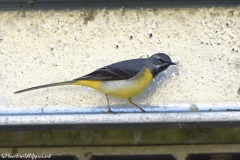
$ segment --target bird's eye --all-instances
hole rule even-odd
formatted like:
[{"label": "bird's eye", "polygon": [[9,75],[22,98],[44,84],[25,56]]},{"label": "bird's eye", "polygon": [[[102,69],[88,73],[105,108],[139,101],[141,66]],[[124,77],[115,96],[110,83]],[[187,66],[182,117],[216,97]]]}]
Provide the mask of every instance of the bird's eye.
[{"label": "bird's eye", "polygon": [[161,58],[157,59],[161,62],[166,62]]}]

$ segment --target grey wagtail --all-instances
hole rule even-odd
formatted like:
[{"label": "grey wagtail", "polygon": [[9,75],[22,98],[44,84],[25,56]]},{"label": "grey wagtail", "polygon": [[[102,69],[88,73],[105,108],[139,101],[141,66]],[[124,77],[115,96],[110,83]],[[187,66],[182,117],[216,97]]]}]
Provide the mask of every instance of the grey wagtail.
[{"label": "grey wagtail", "polygon": [[134,97],[141,93],[152,81],[158,74],[166,69],[171,65],[177,65],[172,62],[169,56],[163,53],[157,53],[148,58],[134,59],[118,62],[104,67],[96,70],[91,73],[76,79],[69,81],[62,82],[44,85],[29,88],[14,92],[15,94],[20,93],[37,89],[48,87],[58,86],[65,85],[80,85],[90,87],[99,91],[105,93],[107,101],[108,107],[108,112],[113,112],[110,107],[108,95],[115,97],[122,98],[127,98],[130,103],[138,108],[143,112],[147,112],[132,101],[132,97]]}]

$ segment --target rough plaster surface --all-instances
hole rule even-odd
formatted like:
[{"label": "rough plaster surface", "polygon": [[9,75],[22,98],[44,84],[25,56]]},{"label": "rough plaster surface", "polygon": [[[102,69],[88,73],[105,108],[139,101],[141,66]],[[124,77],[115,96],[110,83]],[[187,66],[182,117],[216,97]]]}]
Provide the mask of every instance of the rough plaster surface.
[{"label": "rough plaster surface", "polygon": [[[100,67],[123,60],[142,57],[146,57],[158,52],[164,52],[171,56],[172,60],[179,64],[170,68],[155,79],[147,90],[133,100],[140,105],[159,106],[166,104],[196,104],[238,103],[240,99],[239,91],[240,83],[240,39],[240,7],[221,8],[208,8],[200,7],[198,8],[146,8],[130,9],[126,8],[112,9],[99,9],[24,11],[0,11],[0,30],[0,106],[7,108],[17,108],[22,110],[39,109],[55,106],[66,110],[72,107],[91,107],[106,106],[105,96],[89,88],[78,86],[66,86],[37,90],[16,95],[12,92],[22,89],[39,85],[69,80],[82,76]],[[110,98],[110,105],[123,105],[130,106],[126,100]]]}]

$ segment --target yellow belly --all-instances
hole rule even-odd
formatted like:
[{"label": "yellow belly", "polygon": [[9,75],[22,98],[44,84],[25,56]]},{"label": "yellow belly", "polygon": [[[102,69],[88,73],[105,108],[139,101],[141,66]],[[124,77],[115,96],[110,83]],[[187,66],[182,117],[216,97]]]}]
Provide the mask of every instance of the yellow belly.
[{"label": "yellow belly", "polygon": [[89,80],[81,80],[74,83],[74,84],[78,85],[82,85],[90,87],[100,91],[114,97],[123,98],[130,98],[135,96],[139,94],[146,89],[147,86],[152,82],[153,78],[151,73],[149,69],[145,68],[137,75],[137,76],[129,80],[125,80],[107,81],[102,81],[104,82]]}]

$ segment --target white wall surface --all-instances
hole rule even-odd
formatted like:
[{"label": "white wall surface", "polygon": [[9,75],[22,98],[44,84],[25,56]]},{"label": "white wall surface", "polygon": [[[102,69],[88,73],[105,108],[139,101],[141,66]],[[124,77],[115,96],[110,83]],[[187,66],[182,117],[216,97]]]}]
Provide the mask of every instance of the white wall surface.
[{"label": "white wall surface", "polygon": [[[56,106],[64,110],[82,107],[107,107],[105,96],[97,91],[82,86],[68,86],[37,90],[16,95],[12,92],[22,89],[39,85],[70,80],[77,78],[103,66],[123,60],[142,57],[146,57],[158,52],[163,52],[171,56],[172,61],[177,62],[177,66],[172,66],[153,81],[146,91],[133,100],[141,106],[162,106],[168,104],[235,104],[239,102],[240,98],[238,91],[240,84],[240,40],[240,6],[235,7],[200,7],[138,8],[125,8],[111,9],[107,8],[95,9],[61,10],[32,10],[0,11],[0,105],[2,109],[33,110],[31,109],[42,110]],[[120,106],[132,106],[123,99],[110,98],[110,104]],[[152,32],[152,37],[148,36]]]}]

